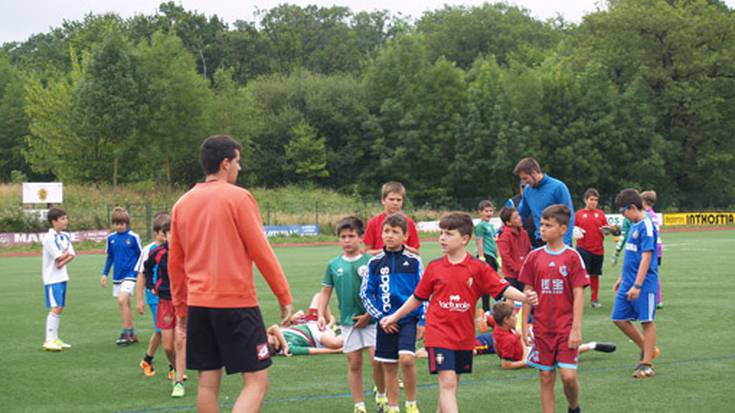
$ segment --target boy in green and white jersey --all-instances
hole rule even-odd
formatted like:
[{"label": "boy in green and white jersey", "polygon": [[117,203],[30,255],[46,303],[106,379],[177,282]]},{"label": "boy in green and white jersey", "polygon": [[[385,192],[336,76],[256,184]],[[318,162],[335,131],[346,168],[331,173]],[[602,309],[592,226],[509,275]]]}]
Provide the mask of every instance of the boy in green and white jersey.
[{"label": "boy in green and white jersey", "polygon": [[374,381],[377,389],[375,399],[379,411],[387,409],[387,399],[385,393],[385,382],[381,363],[374,361],[377,326],[372,318],[365,310],[359,295],[362,280],[368,276],[367,264],[371,256],[361,252],[361,244],[363,233],[363,222],[355,217],[346,217],[339,221],[336,230],[343,253],[330,261],[325,272],[318,310],[318,325],[321,330],[325,327],[327,311],[332,290],[336,291],[339,307],[339,321],[344,341],[343,352],[347,355],[348,367],[348,379],[354,404],[354,413],[366,413],[364,399],[362,374],[363,350],[367,350],[370,357]]}]

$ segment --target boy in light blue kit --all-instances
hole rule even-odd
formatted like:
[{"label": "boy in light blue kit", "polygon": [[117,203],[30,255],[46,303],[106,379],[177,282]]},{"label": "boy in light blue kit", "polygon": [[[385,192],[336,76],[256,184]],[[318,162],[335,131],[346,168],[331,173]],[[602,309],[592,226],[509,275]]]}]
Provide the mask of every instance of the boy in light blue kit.
[{"label": "boy in light blue kit", "polygon": [[[400,212],[386,216],[382,227],[383,251],[374,256],[368,263],[368,277],[363,280],[360,292],[360,297],[367,312],[377,321],[397,311],[413,293],[420,280],[423,270],[421,260],[417,255],[407,251],[404,245],[407,236],[408,224],[406,219]],[[424,314],[423,307],[419,307],[385,330],[377,328],[375,360],[383,364],[388,402],[388,413],[396,413],[400,411],[399,404],[400,391],[398,373],[399,363],[402,370],[406,397],[406,413],[419,413],[416,403],[416,381],[415,358],[417,331],[417,324]]]},{"label": "boy in light blue kit", "polygon": [[107,256],[100,281],[100,285],[104,288],[107,284],[107,278],[110,270],[114,265],[113,282],[113,297],[117,298],[121,318],[122,328],[120,336],[116,341],[119,346],[138,342],[133,323],[131,304],[131,298],[134,293],[137,274],[135,267],[141,253],[142,248],[139,236],[129,229],[130,217],[125,209],[117,207],[112,212],[111,218],[115,232],[107,236],[106,252]]},{"label": "boy in light blue kit", "polygon": [[[646,378],[656,374],[651,362],[661,353],[656,346],[656,326],[654,321],[656,309],[656,296],[658,288],[658,274],[657,229],[644,208],[640,194],[635,189],[624,189],[616,198],[615,202],[621,213],[632,222],[624,249],[622,274],[615,284],[616,295],[612,312],[612,320],[617,327],[639,347],[642,353],[641,360],[632,373],[634,378]],[[632,322],[641,321],[643,335]]]}]

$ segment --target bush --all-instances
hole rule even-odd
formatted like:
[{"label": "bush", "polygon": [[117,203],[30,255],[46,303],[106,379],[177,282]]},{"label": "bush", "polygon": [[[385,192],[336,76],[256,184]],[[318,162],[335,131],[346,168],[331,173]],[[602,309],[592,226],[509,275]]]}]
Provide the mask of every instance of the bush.
[{"label": "bush", "polygon": [[47,230],[48,226],[46,222],[38,219],[38,215],[30,213],[29,211],[17,206],[4,208],[0,212],[0,227],[2,232],[43,232]]}]

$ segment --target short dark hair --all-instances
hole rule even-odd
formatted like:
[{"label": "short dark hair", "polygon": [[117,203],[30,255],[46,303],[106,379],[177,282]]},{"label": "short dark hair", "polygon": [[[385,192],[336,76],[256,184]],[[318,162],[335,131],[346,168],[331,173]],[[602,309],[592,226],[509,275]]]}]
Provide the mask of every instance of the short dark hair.
[{"label": "short dark hair", "polygon": [[513,214],[516,210],[515,208],[511,207],[504,207],[500,210],[499,214],[500,218],[503,223],[509,223],[511,219]]},{"label": "short dark hair", "polygon": [[502,325],[506,319],[513,315],[515,307],[509,303],[504,301],[499,301],[493,306],[492,311],[492,315],[494,319],[497,326],[502,326]]},{"label": "short dark hair", "polygon": [[343,217],[337,224],[336,227],[336,234],[339,236],[343,230],[352,230],[356,232],[361,236],[364,232],[364,226],[362,220],[354,216]]},{"label": "short dark hair", "polygon": [[514,168],[513,173],[514,175],[518,175],[522,172],[529,174],[533,172],[541,172],[540,166],[538,162],[535,158],[531,157],[527,157],[520,160]]},{"label": "short dark hair", "polygon": [[218,173],[220,168],[220,163],[225,159],[231,160],[237,156],[236,151],[241,151],[241,144],[231,137],[227,135],[215,135],[209,137],[204,140],[200,148],[200,162],[205,174],[209,175]]},{"label": "short dark hair", "polygon": [[569,226],[571,218],[571,212],[568,206],[563,204],[554,204],[544,209],[542,213],[542,219],[552,219],[561,225]]},{"label": "short dark hair", "polygon": [[153,231],[157,233],[161,231],[167,233],[170,231],[171,223],[171,218],[169,214],[164,212],[161,212],[156,215],[153,220],[152,227],[153,225]]},{"label": "short dark hair", "polygon": [[623,190],[617,195],[615,200],[615,204],[617,208],[622,208],[627,207],[630,205],[635,205],[639,209],[643,209],[642,200],[640,195],[636,189],[628,188]]},{"label": "short dark hair", "polygon": [[592,196],[596,197],[599,199],[600,197],[599,192],[594,188],[589,188],[585,191],[584,196],[583,200],[584,199],[585,200]]},{"label": "short dark hair", "polygon": [[57,220],[62,217],[67,215],[65,211],[64,210],[60,208],[54,207],[49,210],[47,214],[47,219],[49,223],[49,224],[53,225],[53,222]]},{"label": "short dark hair", "polygon": [[401,195],[405,198],[406,189],[402,183],[395,181],[390,181],[385,183],[384,183],[381,189],[381,200],[383,200],[391,193],[397,193]]},{"label": "short dark hair", "polygon": [[470,215],[464,212],[451,212],[444,215],[439,222],[439,228],[446,230],[458,230],[461,236],[467,235],[472,236],[474,225],[472,218]]},{"label": "short dark hair", "polygon": [[408,225],[406,217],[402,213],[399,212],[387,215],[383,223],[383,229],[385,226],[396,227],[401,228],[401,229],[405,235],[408,231]]},{"label": "short dark hair", "polygon": [[124,208],[120,207],[115,207],[111,214],[111,220],[113,224],[123,223],[129,225],[130,223],[130,217],[128,213]]},{"label": "short dark hair", "polygon": [[479,202],[478,206],[478,210],[481,211],[485,209],[486,208],[493,208],[494,210],[495,206],[494,203],[490,200],[483,200]]},{"label": "short dark hair", "polygon": [[656,205],[657,199],[657,195],[655,191],[653,190],[649,190],[645,191],[640,194],[642,201],[644,201],[649,205],[652,207]]}]

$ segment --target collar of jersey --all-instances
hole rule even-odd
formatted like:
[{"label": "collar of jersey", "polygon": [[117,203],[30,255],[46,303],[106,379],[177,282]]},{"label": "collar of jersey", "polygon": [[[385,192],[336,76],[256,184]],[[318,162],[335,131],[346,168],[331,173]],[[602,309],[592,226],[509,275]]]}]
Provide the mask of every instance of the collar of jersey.
[{"label": "collar of jersey", "polygon": [[555,252],[548,249],[546,245],[543,246],[545,252],[551,255],[559,255],[561,254],[569,248],[569,246],[565,244],[564,246],[565,247],[560,250]]}]

